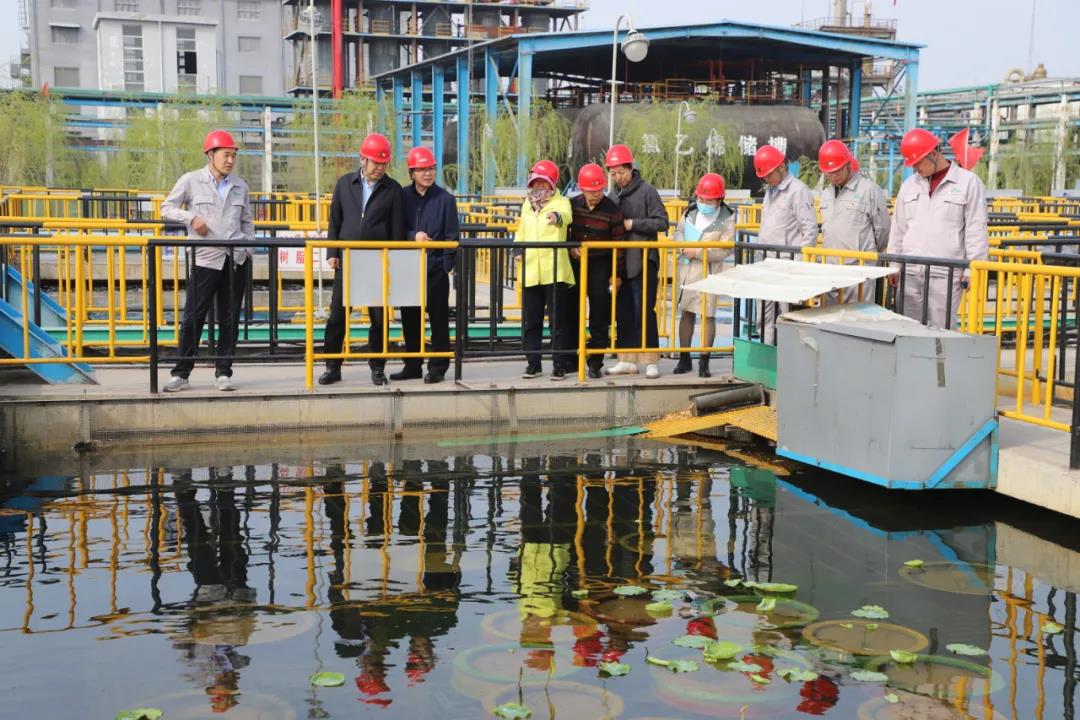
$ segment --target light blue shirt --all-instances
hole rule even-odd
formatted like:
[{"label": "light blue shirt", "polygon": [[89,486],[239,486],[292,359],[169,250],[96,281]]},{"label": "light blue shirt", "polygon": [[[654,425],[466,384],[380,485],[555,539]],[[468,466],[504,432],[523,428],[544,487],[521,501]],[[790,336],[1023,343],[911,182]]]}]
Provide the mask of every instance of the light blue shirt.
[{"label": "light blue shirt", "polygon": [[214,176],[213,172],[208,169],[207,171],[210,175],[211,179],[214,184],[217,193],[221,201],[224,203],[227,197],[229,190],[232,185],[232,181],[231,176],[224,176],[219,180]]},{"label": "light blue shirt", "polygon": [[362,206],[362,212],[366,211],[366,206],[369,199],[373,192],[376,182],[369,182],[361,171]]}]

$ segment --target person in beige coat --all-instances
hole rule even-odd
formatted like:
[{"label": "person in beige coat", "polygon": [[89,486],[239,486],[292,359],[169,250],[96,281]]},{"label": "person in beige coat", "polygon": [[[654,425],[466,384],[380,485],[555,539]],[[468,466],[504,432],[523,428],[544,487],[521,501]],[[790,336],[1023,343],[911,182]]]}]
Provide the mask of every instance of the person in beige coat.
[{"label": "person in beige coat", "polygon": [[[717,295],[685,290],[684,286],[721,271],[724,259],[730,252],[726,250],[685,247],[678,250],[676,303],[680,314],[679,329],[679,347],[688,347],[692,341],[697,318],[702,317],[702,346],[711,347],[715,341]],[[709,172],[700,179],[696,189],[696,204],[689,207],[677,225],[673,239],[677,242],[713,242],[734,240],[735,211],[724,202],[726,187],[723,176]],[[684,374],[692,369],[690,352],[681,352],[674,374]],[[699,377],[711,377],[709,353],[703,352],[699,357]]]}]

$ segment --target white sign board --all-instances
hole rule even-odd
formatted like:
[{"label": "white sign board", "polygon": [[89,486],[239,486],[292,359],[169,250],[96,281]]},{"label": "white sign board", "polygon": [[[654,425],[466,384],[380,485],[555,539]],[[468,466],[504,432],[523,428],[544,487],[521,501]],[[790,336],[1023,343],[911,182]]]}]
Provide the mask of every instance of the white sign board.
[{"label": "white sign board", "polygon": [[[387,252],[390,281],[385,304],[395,307],[420,306],[420,278],[426,279],[426,259],[420,250],[391,250]],[[383,260],[384,254],[382,250],[349,250],[349,303],[353,306],[371,306],[376,307],[384,305],[383,294]]]},{"label": "white sign board", "polygon": [[[306,247],[284,247],[275,249],[277,255],[279,271],[303,271],[304,267]],[[314,268],[315,272],[324,271],[328,272],[332,270],[326,262],[326,248],[315,248]],[[302,231],[287,231],[278,233],[278,238],[298,238],[317,237],[318,233]]]}]

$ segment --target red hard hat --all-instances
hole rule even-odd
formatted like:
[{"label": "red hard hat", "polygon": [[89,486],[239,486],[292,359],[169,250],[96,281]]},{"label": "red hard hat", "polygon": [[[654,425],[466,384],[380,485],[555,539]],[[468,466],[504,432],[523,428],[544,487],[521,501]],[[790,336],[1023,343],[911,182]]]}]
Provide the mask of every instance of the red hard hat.
[{"label": "red hard hat", "polygon": [[860,173],[860,166],[858,161],[856,157],[852,156],[851,161],[851,169],[853,173]]},{"label": "red hard hat", "polygon": [[578,177],[578,185],[581,190],[586,191],[596,191],[603,190],[607,184],[607,179],[605,171],[598,164],[592,163],[588,163],[579,170]]},{"label": "red hard hat", "polygon": [[923,128],[916,128],[905,134],[901,142],[901,152],[906,167],[912,167],[939,146],[939,139],[934,135]]},{"label": "red hard hat", "polygon": [[724,178],[720,175],[715,173],[707,173],[700,178],[696,188],[695,193],[698,197],[710,200],[721,199],[725,197],[726,191],[726,186]]},{"label": "red hard hat", "polygon": [[203,148],[203,153],[222,148],[226,148],[237,149],[237,144],[229,133],[223,130],[214,130],[208,133],[204,141]]},{"label": "red hard hat", "polygon": [[755,172],[758,178],[763,178],[776,169],[785,163],[785,156],[780,150],[773,146],[768,144],[759,148],[754,155],[754,162]]},{"label": "red hard hat", "polygon": [[411,149],[408,154],[407,159],[407,165],[410,170],[415,169],[436,167],[437,163],[432,151],[426,147],[420,146]]},{"label": "red hard hat", "polygon": [[851,162],[853,158],[847,146],[839,140],[830,140],[822,145],[819,150],[818,159],[820,170],[824,173],[828,173],[835,172]]},{"label": "red hard hat", "polygon": [[530,170],[530,174],[538,174],[550,180],[553,186],[558,187],[560,173],[557,165],[553,162],[549,160],[540,160],[535,163]]},{"label": "red hard hat", "polygon": [[605,164],[607,168],[611,168],[623,165],[632,165],[634,162],[634,157],[632,152],[629,147],[625,145],[618,144],[612,146],[607,152],[605,159]]},{"label": "red hard hat", "polygon": [[389,163],[391,156],[391,148],[389,140],[383,135],[378,133],[371,133],[365,137],[362,142],[359,154],[363,158],[371,160],[377,163]]}]

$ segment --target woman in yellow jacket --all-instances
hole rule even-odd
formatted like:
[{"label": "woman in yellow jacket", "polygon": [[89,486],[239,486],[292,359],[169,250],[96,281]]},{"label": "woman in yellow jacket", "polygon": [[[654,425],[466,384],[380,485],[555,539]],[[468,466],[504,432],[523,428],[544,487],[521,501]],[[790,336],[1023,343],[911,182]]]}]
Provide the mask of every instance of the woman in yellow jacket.
[{"label": "woman in yellow jacket", "polygon": [[[522,377],[528,379],[539,377],[542,373],[540,352],[545,311],[548,315],[554,355],[551,380],[563,380],[574,360],[567,354],[558,353],[570,349],[565,316],[570,288],[575,284],[568,251],[564,248],[536,248],[524,250],[522,303],[523,309],[523,346],[527,360],[527,367]],[[572,221],[571,202],[557,190],[558,168],[549,161],[539,161],[530,172],[527,185],[527,197],[522,207],[519,227],[515,236],[515,243],[547,243],[566,242],[568,228]]]}]

